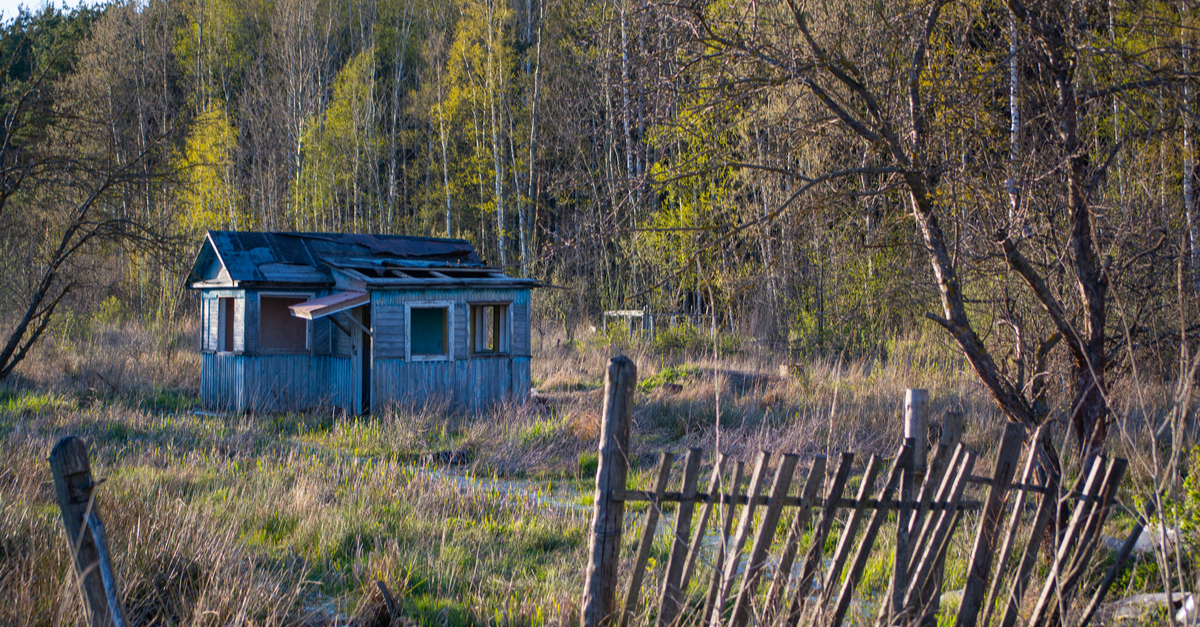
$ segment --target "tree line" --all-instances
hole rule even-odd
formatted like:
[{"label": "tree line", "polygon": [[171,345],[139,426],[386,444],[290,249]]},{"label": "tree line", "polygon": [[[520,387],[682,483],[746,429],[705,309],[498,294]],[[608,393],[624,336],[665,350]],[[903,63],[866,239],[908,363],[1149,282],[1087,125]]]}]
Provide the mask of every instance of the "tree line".
[{"label": "tree line", "polygon": [[22,11],[2,24],[4,144],[0,145],[0,311],[6,324],[0,378],[26,353],[61,306],[81,307],[116,292],[145,314],[170,319],[186,306],[179,282],[205,229],[381,232],[468,238],[495,265],[563,287],[539,294],[540,317],[573,333],[577,323],[612,308],[711,313],[723,330],[811,354],[875,354],[897,334],[936,331],[960,349],[1009,419],[1033,426],[1063,397],[1081,447],[1104,442],[1110,382],[1140,364],[1159,375],[1177,372],[1194,336],[1200,265],[1196,208],[1194,35],[1197,9],[1188,2],[1006,0],[874,2],[586,0],[145,0],[71,11]]}]

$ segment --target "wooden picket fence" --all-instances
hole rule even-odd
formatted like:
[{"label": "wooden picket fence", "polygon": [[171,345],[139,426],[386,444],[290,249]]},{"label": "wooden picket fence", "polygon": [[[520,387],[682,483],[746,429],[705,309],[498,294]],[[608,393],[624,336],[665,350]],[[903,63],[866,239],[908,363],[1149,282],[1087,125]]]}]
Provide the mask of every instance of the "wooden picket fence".
[{"label": "wooden picket fence", "polygon": [[[960,626],[1089,624],[1142,528],[1137,527],[1085,607],[1074,603],[1128,462],[1093,457],[1080,485],[1064,493],[1033,485],[1042,450],[1042,428],[1025,444],[1025,430],[1019,425],[1007,425],[989,475],[975,475],[978,456],[958,442],[957,430],[946,433],[927,459],[920,396],[906,400],[908,438],[889,461],[868,455],[855,496],[847,496],[857,456],[844,452],[833,469],[824,456],[815,457],[804,480],[796,477],[800,457],[759,452],[744,487],[746,463],[717,454],[704,493],[698,490],[704,451],[689,449],[678,474],[679,491],[670,491],[676,455],[661,454],[651,491],[627,489],[629,431],[636,367],[621,356],[609,362],[588,567],[581,601],[583,626],[653,624],[659,627],[842,625],[846,620],[879,535],[893,533],[891,574],[887,593],[868,608],[877,625],[936,625],[947,552],[956,533],[974,533],[966,579],[955,623]],[[677,503],[666,565],[648,582],[648,564],[664,503]],[[626,502],[648,502],[633,562],[621,563]],[[1072,508],[1068,524],[1056,527],[1049,573],[1039,586],[1029,587],[1045,535],[1062,506]],[[784,513],[792,515],[785,538],[771,555]],[[824,555],[828,539],[839,519],[841,532],[831,556]],[[1023,449],[1025,460],[1019,482],[1014,482]],[[858,623],[868,604],[859,597]],[[977,512],[975,525],[965,525],[971,512]],[[709,538],[711,520],[718,530]]]}]

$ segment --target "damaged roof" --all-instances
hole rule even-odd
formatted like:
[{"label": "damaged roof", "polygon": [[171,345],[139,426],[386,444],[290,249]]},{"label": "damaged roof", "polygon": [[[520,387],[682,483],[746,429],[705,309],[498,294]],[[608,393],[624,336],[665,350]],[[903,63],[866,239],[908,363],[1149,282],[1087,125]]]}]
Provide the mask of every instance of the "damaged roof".
[{"label": "damaged roof", "polygon": [[396,287],[417,282],[428,283],[430,278],[441,284],[448,279],[494,282],[498,280],[535,284],[533,280],[508,277],[499,270],[487,267],[466,240],[395,235],[321,233],[209,231],[187,279],[188,284],[195,288],[235,285],[245,287],[278,285],[307,286],[332,286],[348,276],[361,284]]}]

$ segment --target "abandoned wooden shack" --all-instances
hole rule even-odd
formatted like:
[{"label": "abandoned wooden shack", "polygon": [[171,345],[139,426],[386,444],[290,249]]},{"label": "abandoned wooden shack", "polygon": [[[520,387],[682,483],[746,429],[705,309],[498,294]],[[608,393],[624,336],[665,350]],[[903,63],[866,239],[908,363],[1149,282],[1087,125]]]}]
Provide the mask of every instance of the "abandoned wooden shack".
[{"label": "abandoned wooden shack", "polygon": [[539,284],[532,279],[511,277],[485,264],[465,240],[388,235],[209,231],[186,282],[201,293],[202,333],[201,400],[207,410],[269,412],[335,407],[362,415],[392,403],[418,403],[440,399],[459,407],[477,409],[498,401],[527,398],[530,386],[530,290]]}]

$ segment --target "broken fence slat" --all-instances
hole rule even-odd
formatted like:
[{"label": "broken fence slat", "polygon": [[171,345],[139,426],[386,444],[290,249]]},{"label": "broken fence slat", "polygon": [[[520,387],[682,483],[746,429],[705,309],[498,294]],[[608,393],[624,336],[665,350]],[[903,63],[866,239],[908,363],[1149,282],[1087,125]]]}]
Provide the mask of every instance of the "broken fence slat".
[{"label": "broken fence slat", "polygon": [[984,597],[996,546],[996,537],[1009,486],[1019,461],[1025,433],[1024,425],[1007,422],[993,471],[993,480],[979,525],[971,555],[963,597],[959,609],[957,623],[958,627],[975,627]]},{"label": "broken fence slat", "polygon": [[792,600],[786,622],[787,627],[796,627],[807,602],[814,578],[822,557],[826,540],[832,528],[837,509],[836,503],[843,492],[851,472],[855,454],[846,452],[841,454],[841,459],[815,532],[803,564],[800,576],[792,587]]},{"label": "broken fence slat", "polygon": [[[1067,565],[1067,557],[1084,521],[1089,509],[1085,502],[1078,502],[1066,532],[1062,536],[1053,561],[1034,610],[1027,624],[1034,627],[1040,624],[1050,605],[1054,603],[1054,597],[1062,571]],[[1099,494],[1101,479],[1101,469],[1104,465],[1104,458],[1098,455],[1093,458],[1084,492],[1085,496]]]},{"label": "broken fence slat", "polygon": [[[737,531],[727,553],[719,589],[710,616],[710,624],[722,625],[725,605],[732,592],[741,560],[741,553],[749,536],[758,499],[754,498],[742,509]],[[760,451],[757,457],[750,484],[747,489],[747,494],[757,497],[763,486],[763,479],[767,471],[770,455],[767,451]]]},{"label": "broken fence slat", "polygon": [[[646,519],[636,556],[624,607],[618,624],[622,627],[627,627],[642,597],[641,588],[654,539],[661,508],[661,501],[653,501],[647,510]],[[656,495],[664,492],[667,485],[674,460],[674,453],[665,452],[660,455],[655,491]]]},{"label": "broken fence slat", "polygon": [[1132,553],[1143,531],[1145,520],[1154,514],[1154,503],[1150,501],[1144,518],[1139,516],[1136,523],[1096,591],[1091,601],[1082,614],[1078,623],[1078,627],[1087,627],[1102,603],[1109,589],[1122,571],[1124,564]]},{"label": "broken fence slat", "polygon": [[[714,503],[706,502],[699,519],[696,523],[689,546],[688,551],[679,583],[679,589],[686,591],[696,562],[699,557],[708,522],[714,507]],[[722,477],[722,473],[728,457],[724,454],[719,453],[710,479],[709,494],[718,491]]]},{"label": "broken fence slat", "polygon": [[874,484],[882,465],[882,460],[876,455],[871,455],[869,459],[859,487],[856,507],[851,514],[842,532],[828,571],[823,580],[823,588],[818,611],[822,611],[832,597],[834,586],[839,579],[842,570],[853,546],[854,539],[862,522],[866,508],[866,498],[874,489]]},{"label": "broken fence slat", "polygon": [[777,611],[777,607],[784,594],[797,553],[811,515],[812,505],[817,499],[817,493],[824,482],[826,471],[826,456],[817,456],[814,460],[801,493],[802,504],[795,512],[778,564],[764,603],[764,609],[769,618],[766,622],[770,623]]},{"label": "broken fence slat", "polygon": [[1077,585],[1085,570],[1098,540],[1100,528],[1107,516],[1111,502],[1115,496],[1117,487],[1124,475],[1128,464],[1127,460],[1115,458],[1110,461],[1096,501],[1092,507],[1078,541],[1074,542],[1076,550],[1071,562],[1071,566],[1060,588],[1060,601],[1052,604],[1046,624],[1058,624],[1061,608],[1070,607],[1077,591]]},{"label": "broken fence slat", "polygon": [[766,563],[767,555],[774,538],[783,509],[783,500],[786,496],[794,478],[799,456],[794,454],[785,454],[778,465],[765,512],[760,522],[748,556],[745,571],[734,604],[730,627],[744,627],[749,614],[749,604],[753,601],[762,570]]},{"label": "broken fence slat", "polygon": [[[924,600],[923,595],[925,583],[933,576],[938,561],[938,551],[956,524],[955,512],[945,511],[928,521],[929,532],[919,546],[924,547],[919,559],[911,570],[911,574],[905,601],[905,612],[912,614],[920,610]],[[975,461],[975,455],[963,449],[960,462],[948,470],[947,477],[952,479],[951,485],[947,488],[950,502],[960,499],[967,483],[965,476],[972,471]]]},{"label": "broken fence slat", "polygon": [[[1019,607],[1028,586],[1028,579],[1036,563],[1042,544],[1041,540],[1057,510],[1058,496],[1051,490],[1047,490],[1041,497],[1029,535],[1029,540],[1026,544],[1013,579],[1013,583],[1004,604],[1005,609],[1000,621],[1001,627],[1013,627],[1018,619]],[[1039,455],[1045,454],[1038,451]]]},{"label": "broken fence slat", "polygon": [[[688,545],[687,541],[691,528],[694,506],[694,501],[686,499],[681,502],[677,515],[670,554],[668,559],[656,624],[660,627],[670,627],[679,615],[683,592],[679,584],[687,555]],[[695,493],[698,480],[700,465],[703,455],[702,449],[692,447],[687,454],[682,489],[685,498]]]},{"label": "broken fence slat", "polygon": [[[837,601],[828,624],[836,626],[840,625],[848,609],[856,587],[872,551],[875,538],[881,525],[888,513],[884,510],[876,510],[873,514],[842,585]],[[897,488],[904,470],[910,462],[910,458],[913,453],[913,448],[905,444],[900,450],[894,461],[887,480],[879,494],[880,501],[888,499],[893,491]]]},{"label": "broken fence slat", "polygon": [[[722,519],[722,525],[717,548],[717,552],[710,578],[710,584],[706,594],[706,600],[704,609],[701,614],[700,627],[708,625],[714,611],[720,591],[731,530],[735,514],[735,498],[729,503],[725,503]],[[731,493],[736,496],[744,477],[745,463],[738,460],[735,465],[733,478],[731,482]]]},{"label": "broken fence slat", "polygon": [[[979,623],[985,626],[989,625],[1008,570],[1009,555],[1016,541],[1028,494],[1028,491],[1019,491],[1012,507],[1012,512],[999,550],[996,554],[996,570],[982,608],[982,617]],[[1030,441],[1025,467],[1021,480],[1024,485],[1031,481],[1038,466],[1039,447],[1049,431],[1047,423],[1038,427]]]},{"label": "broken fence slat", "polygon": [[[910,545],[910,535],[909,528],[914,511],[911,505],[901,507],[897,520],[893,565],[890,606],[887,601],[880,604],[883,608],[882,612],[885,618],[889,610],[894,617],[903,612],[905,594],[909,577]],[[919,453],[924,462],[924,443],[910,438],[906,442],[906,446],[912,450],[902,471],[900,490],[900,500],[902,504],[912,502],[913,476],[915,468],[915,459]]]}]

